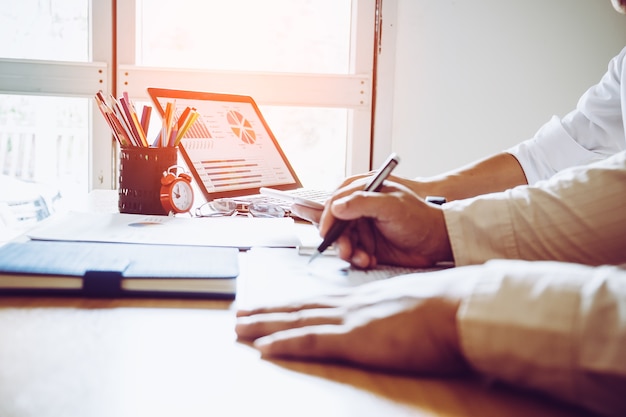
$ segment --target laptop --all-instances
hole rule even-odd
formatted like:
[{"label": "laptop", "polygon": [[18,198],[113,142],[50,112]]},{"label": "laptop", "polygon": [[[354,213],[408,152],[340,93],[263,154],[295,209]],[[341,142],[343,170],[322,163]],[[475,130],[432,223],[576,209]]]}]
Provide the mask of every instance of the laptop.
[{"label": "laptop", "polygon": [[[175,105],[175,119],[179,117],[187,107],[197,110],[199,116],[179,144],[180,152],[206,200],[210,201],[222,198],[229,198],[238,202],[238,210],[245,212],[250,202],[268,199],[260,194],[260,189],[269,188],[307,197],[321,204],[329,196],[331,192],[305,189],[268,125],[252,97],[239,95],[155,88],[148,88],[147,90],[157,110],[163,117],[168,101]],[[280,203],[287,211],[291,203],[284,199],[277,200],[273,197],[272,202],[276,204]]]}]

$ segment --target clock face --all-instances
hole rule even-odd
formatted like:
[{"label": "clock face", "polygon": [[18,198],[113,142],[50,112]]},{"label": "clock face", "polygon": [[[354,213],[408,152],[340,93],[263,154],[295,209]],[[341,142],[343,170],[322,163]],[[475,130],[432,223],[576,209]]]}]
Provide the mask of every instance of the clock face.
[{"label": "clock face", "polygon": [[185,212],[190,210],[193,204],[193,191],[190,184],[183,180],[177,179],[172,186],[171,192],[171,196],[172,204],[177,211]]}]

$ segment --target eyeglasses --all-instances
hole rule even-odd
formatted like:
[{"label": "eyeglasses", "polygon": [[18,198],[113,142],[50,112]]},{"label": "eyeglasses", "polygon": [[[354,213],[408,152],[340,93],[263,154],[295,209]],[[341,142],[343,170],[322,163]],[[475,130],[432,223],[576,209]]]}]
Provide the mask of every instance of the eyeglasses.
[{"label": "eyeglasses", "polygon": [[222,198],[207,202],[196,208],[195,213],[196,217],[223,217],[245,215],[252,217],[265,218],[277,218],[284,217],[286,213],[285,209],[275,204],[260,202],[253,202],[247,205],[246,211],[242,204],[227,198]]}]

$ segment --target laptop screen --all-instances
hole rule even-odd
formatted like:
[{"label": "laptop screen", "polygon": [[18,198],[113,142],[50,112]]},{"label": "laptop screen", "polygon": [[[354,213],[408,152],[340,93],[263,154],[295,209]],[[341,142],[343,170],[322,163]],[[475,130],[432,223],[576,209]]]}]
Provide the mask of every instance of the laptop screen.
[{"label": "laptop screen", "polygon": [[187,107],[197,110],[199,117],[180,142],[179,150],[208,201],[217,198],[245,196],[258,193],[260,187],[270,187],[285,190],[300,188],[301,184],[291,165],[287,159],[253,99],[248,96],[152,88],[148,88],[148,93],[162,117],[168,101],[175,105],[175,118],[177,119]]}]

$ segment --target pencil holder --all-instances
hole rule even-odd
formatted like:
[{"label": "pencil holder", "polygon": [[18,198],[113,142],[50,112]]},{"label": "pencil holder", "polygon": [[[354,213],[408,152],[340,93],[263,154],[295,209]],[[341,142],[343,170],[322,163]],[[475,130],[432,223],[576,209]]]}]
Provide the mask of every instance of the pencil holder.
[{"label": "pencil holder", "polygon": [[172,147],[148,148],[144,147],[121,148],[120,155],[119,190],[118,194],[119,198],[118,205],[120,213],[168,215],[162,205],[160,199],[161,178],[164,172],[170,167],[177,164],[177,154],[178,148]]}]

